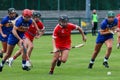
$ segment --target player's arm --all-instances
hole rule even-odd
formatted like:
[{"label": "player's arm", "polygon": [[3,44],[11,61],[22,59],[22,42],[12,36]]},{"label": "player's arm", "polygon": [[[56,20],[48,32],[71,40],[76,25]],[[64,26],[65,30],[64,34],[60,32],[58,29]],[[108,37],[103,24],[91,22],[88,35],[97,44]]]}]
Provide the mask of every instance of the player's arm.
[{"label": "player's arm", "polygon": [[5,18],[3,18],[0,24],[0,33],[3,37],[7,37],[7,35],[3,33],[2,29],[3,25],[7,23],[8,20]]},{"label": "player's arm", "polygon": [[32,19],[32,21],[34,25],[37,30],[37,34],[41,34],[39,32],[39,29],[35,21],[35,20]]},{"label": "player's arm", "polygon": [[112,31],[110,29],[106,29],[104,30],[100,29],[100,33],[101,35],[112,34]]},{"label": "player's arm", "polygon": [[12,30],[13,35],[19,40],[21,40],[21,39],[17,33],[17,31],[19,27],[14,26]]},{"label": "player's arm", "polygon": [[2,30],[2,26],[4,25],[0,24],[0,34],[3,35],[4,35]]},{"label": "player's arm", "polygon": [[58,41],[56,41],[58,29],[56,27],[53,32],[52,39],[53,51],[53,52],[57,52],[56,43]]},{"label": "player's arm", "polygon": [[53,52],[56,52],[57,50],[55,43],[55,38],[53,38],[52,41],[53,48]]},{"label": "player's arm", "polygon": [[36,34],[35,38],[39,38],[44,34],[45,30],[45,26],[41,23],[42,24],[38,24],[39,29],[40,33],[41,34]]},{"label": "player's arm", "polygon": [[23,42],[23,40],[21,39],[17,33],[17,31],[19,27],[14,26],[12,30],[13,35],[19,40],[19,45],[22,46]]},{"label": "player's arm", "polygon": [[118,26],[117,25],[111,28],[112,30],[116,30]]},{"label": "player's arm", "polygon": [[76,25],[77,30],[81,33],[82,37],[84,42],[86,42],[86,36],[85,36],[83,31],[80,27]]},{"label": "player's arm", "polygon": [[117,26],[112,27],[111,29],[109,28],[107,28],[103,30],[101,28],[100,33],[101,35],[112,34],[114,34],[117,30]]},{"label": "player's arm", "polygon": [[38,34],[34,37],[36,38],[39,38],[44,34],[45,30],[43,29],[41,29],[40,32],[40,34]]}]

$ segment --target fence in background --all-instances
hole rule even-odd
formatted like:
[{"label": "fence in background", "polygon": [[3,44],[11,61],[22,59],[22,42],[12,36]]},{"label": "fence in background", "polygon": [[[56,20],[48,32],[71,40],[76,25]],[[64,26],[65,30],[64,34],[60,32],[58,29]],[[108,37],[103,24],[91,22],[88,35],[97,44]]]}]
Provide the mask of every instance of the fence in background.
[{"label": "fence in background", "polygon": [[[90,21],[89,23],[87,18],[69,18],[69,22],[79,25],[85,32],[91,32],[92,25]],[[46,30],[45,34],[52,34],[54,28],[57,24],[58,22],[58,18],[42,18],[42,22],[43,22],[46,28],[45,30]],[[99,31],[101,21],[104,19],[102,18],[100,18],[98,24],[98,29]],[[72,33],[77,33],[79,32],[74,30]]]},{"label": "fence in background", "polygon": [[[22,10],[26,8],[37,10],[58,10],[58,4],[59,6],[59,10],[85,10],[85,6],[86,0],[0,0],[0,10],[6,10],[10,7],[13,7],[17,9],[18,10]],[[91,5],[91,10],[95,9],[100,10],[119,10],[120,8],[120,0],[91,0],[91,4],[90,7]]]}]

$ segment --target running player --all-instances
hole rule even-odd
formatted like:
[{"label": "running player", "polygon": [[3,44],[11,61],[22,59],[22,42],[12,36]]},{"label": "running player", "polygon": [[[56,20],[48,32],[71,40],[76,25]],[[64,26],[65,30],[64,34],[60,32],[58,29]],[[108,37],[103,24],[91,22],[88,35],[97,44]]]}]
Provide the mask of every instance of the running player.
[{"label": "running player", "polygon": [[88,68],[91,69],[92,69],[95,59],[97,56],[103,44],[105,43],[105,44],[107,48],[103,63],[103,65],[107,68],[109,68],[108,61],[109,58],[112,50],[113,42],[113,32],[117,27],[117,25],[118,21],[116,17],[115,19],[115,13],[112,11],[108,11],[107,18],[103,20],[101,24],[101,28],[100,32],[99,32],[97,37],[96,42],[95,48],[90,61]]},{"label": "running player", "polygon": [[[16,44],[18,44],[22,52],[23,53],[24,53],[23,48],[22,44],[23,46],[24,44],[24,39],[23,41],[24,34],[28,29],[31,24],[32,24],[32,19],[31,21],[32,14],[31,10],[27,9],[25,9],[24,11],[23,9],[22,16],[17,19],[14,26],[12,30],[12,32],[9,36],[8,39],[7,48],[6,55],[4,56],[0,65],[0,71],[1,73],[4,66],[5,62],[11,55]],[[31,69],[27,66],[26,65],[26,54],[23,54],[22,57],[22,69],[28,71]]]},{"label": "running player", "polygon": [[[40,19],[41,17],[41,16],[40,12],[36,11],[33,12],[33,18],[32,16],[33,19],[36,23],[41,33],[40,34],[40,35],[37,34],[37,30],[34,24],[34,23],[30,25],[30,27],[26,33],[25,31],[25,38],[24,42],[25,40],[25,45],[27,48],[27,59],[25,60],[27,60],[26,64],[27,66],[31,66],[30,57],[34,46],[33,43],[34,38],[38,38],[42,36],[44,34],[44,30],[45,28],[43,24]],[[14,56],[10,58],[9,59],[9,66],[11,66],[14,59],[15,60],[21,53],[21,52],[19,49]]]},{"label": "running player", "polygon": [[79,26],[68,22],[68,16],[66,15],[61,15],[59,18],[59,22],[54,29],[52,37],[53,37],[52,43],[53,41],[53,47],[54,55],[52,60],[51,67],[49,73],[49,74],[53,74],[55,66],[56,66],[56,62],[57,62],[57,66],[60,66],[62,61],[64,64],[67,60],[68,56],[71,46],[71,31],[76,29],[81,33],[83,41],[86,41],[86,38],[82,30]]},{"label": "running player", "polygon": [[0,58],[4,57],[3,56],[3,53],[5,53],[7,48],[7,43],[8,37],[12,30],[13,26],[12,22],[16,17],[16,10],[13,8],[9,8],[8,11],[8,15],[3,18],[0,24],[0,40],[2,44],[2,49],[0,51]]},{"label": "running player", "polygon": [[[118,31],[117,34],[117,49],[119,49],[120,47],[120,31]],[[120,14],[117,15],[118,23],[118,29],[116,30],[120,30]]]}]

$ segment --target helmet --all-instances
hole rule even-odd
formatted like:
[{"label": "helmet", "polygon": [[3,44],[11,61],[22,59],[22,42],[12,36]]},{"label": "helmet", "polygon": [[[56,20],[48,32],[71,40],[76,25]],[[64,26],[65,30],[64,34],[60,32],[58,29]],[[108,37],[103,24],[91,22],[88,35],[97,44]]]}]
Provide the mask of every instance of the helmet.
[{"label": "helmet", "polygon": [[15,8],[9,8],[8,11],[9,15],[11,13],[16,13],[16,12]]},{"label": "helmet", "polygon": [[32,15],[34,16],[32,17],[36,17],[40,18],[41,16],[40,12],[36,11],[34,11]]},{"label": "helmet", "polygon": [[22,16],[27,17],[31,17],[32,15],[32,11],[28,9],[24,9],[22,13]]},{"label": "helmet", "polygon": [[118,13],[116,17],[120,17],[120,13],[119,15]]},{"label": "helmet", "polygon": [[112,11],[108,11],[107,16],[108,17],[115,17],[115,13]]},{"label": "helmet", "polygon": [[59,21],[66,22],[70,21],[69,20],[67,15],[60,15],[59,17]]}]

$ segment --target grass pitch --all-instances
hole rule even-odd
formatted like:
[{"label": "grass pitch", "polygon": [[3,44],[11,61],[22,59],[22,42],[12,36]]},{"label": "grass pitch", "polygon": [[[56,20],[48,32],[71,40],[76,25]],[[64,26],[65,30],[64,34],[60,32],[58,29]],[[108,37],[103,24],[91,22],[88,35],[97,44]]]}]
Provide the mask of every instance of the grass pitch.
[{"label": "grass pitch", "polygon": [[[31,58],[33,65],[33,69],[32,67],[31,71],[23,71],[21,65],[22,67],[21,60],[21,56],[15,60],[11,68],[6,65],[4,66],[3,70],[4,71],[0,73],[0,80],[120,80],[120,75],[119,77],[120,72],[120,68],[119,70],[120,64],[119,65],[120,57],[120,50],[116,48],[116,36],[115,34],[114,41],[113,50],[109,60],[109,64],[110,68],[106,68],[102,65],[104,56],[106,51],[106,47],[104,44],[99,54],[96,59],[93,69],[88,69],[89,60],[90,60],[92,53],[94,49],[95,42],[96,36],[91,36],[91,34],[88,34],[87,37],[87,41],[85,46],[81,48],[76,48],[71,50],[69,54],[68,60],[64,65],[63,63],[60,67],[56,67],[53,75],[49,75],[48,73],[49,71],[52,58],[52,54],[49,53],[52,51],[52,40],[51,35],[45,35],[43,36],[39,39],[34,41],[34,47]],[[82,41],[81,35],[77,34],[72,35],[72,45],[76,45],[83,42]],[[18,46],[17,45],[13,53],[13,55],[18,48]],[[108,76],[107,73],[109,70],[112,74]],[[0,60],[1,62],[1,58]]]}]

